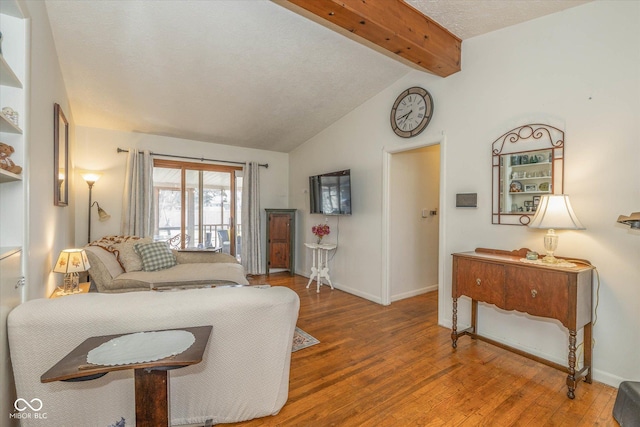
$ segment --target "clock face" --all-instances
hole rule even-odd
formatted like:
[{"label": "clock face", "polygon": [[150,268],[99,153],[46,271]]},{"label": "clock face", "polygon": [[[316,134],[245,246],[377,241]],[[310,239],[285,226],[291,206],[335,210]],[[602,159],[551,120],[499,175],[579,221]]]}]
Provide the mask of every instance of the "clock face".
[{"label": "clock face", "polygon": [[415,136],[422,132],[428,124],[432,116],[433,110],[433,101],[431,95],[424,89],[417,87],[412,87],[399,95],[394,104],[391,111],[391,126],[395,133],[400,136],[406,138]]}]

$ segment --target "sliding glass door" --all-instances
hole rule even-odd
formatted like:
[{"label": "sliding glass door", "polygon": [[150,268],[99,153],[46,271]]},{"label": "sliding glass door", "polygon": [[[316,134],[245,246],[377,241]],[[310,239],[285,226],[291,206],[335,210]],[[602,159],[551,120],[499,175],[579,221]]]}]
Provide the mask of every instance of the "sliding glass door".
[{"label": "sliding glass door", "polygon": [[236,167],[180,162],[165,160],[154,160],[154,198],[156,205],[155,240],[168,240],[175,248],[186,249],[215,249],[228,254],[239,256],[238,242],[240,213],[241,190],[237,187],[236,173],[242,169]]}]

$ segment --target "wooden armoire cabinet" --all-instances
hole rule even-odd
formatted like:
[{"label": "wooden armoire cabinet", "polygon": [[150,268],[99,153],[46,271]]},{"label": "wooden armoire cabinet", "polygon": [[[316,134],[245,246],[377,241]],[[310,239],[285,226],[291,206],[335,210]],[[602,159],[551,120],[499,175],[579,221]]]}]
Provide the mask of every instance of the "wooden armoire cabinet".
[{"label": "wooden armoire cabinet", "polygon": [[296,209],[265,209],[267,219],[266,242],[266,270],[268,275],[271,269],[282,269],[289,270],[290,274],[294,276],[295,262],[295,221]]}]

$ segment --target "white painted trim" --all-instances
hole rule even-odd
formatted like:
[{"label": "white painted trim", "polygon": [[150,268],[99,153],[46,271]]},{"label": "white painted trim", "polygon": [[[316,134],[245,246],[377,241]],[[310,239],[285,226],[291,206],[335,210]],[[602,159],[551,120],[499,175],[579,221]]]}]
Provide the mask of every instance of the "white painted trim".
[{"label": "white painted trim", "polygon": [[[336,290],[340,290],[375,303],[383,305],[382,300],[376,295],[371,294],[358,289],[347,286],[344,286],[339,283],[334,282],[333,285]],[[322,294],[322,289],[321,292]]]},{"label": "white painted trim", "polygon": [[23,148],[24,152],[23,159],[23,179],[24,215],[22,251],[22,273],[25,284],[22,288],[21,293],[21,303],[27,302],[31,280],[31,276],[29,267],[30,241],[31,236],[29,222],[31,210],[31,175],[30,160],[32,143],[30,142],[31,126],[31,30],[31,19],[27,13],[23,1],[19,0],[18,6],[25,17],[24,25],[25,37],[25,76],[23,84],[25,101],[24,106],[25,116],[23,119]]},{"label": "white painted trim", "polygon": [[393,302],[412,297],[424,294],[438,290],[438,284],[434,284],[417,290],[396,295],[395,297],[391,298],[392,303]]},{"label": "white painted trim", "polygon": [[[333,281],[333,286],[335,290],[339,290],[362,298],[367,300],[378,304],[382,304],[381,299],[377,296],[366,292],[362,292],[361,290],[341,285],[340,283]],[[321,290],[320,295],[325,291],[332,292],[326,281],[323,281],[323,286],[321,286]],[[303,272],[297,271],[296,274],[304,277],[308,279],[310,278],[310,274],[307,272]],[[315,288],[315,279],[310,285],[309,289],[313,291],[314,295],[316,293]]]},{"label": "white painted trim", "polygon": [[450,295],[448,296],[442,292],[445,279],[445,268],[448,255],[446,252],[446,227],[448,207],[446,203],[447,185],[445,177],[447,176],[446,143],[446,135],[443,131],[440,143],[440,198],[439,203],[440,207],[439,230],[439,253],[438,284],[439,288],[438,301],[438,316],[440,319],[441,313],[446,313],[445,306],[446,303],[451,301]]},{"label": "white painted trim", "polygon": [[389,266],[390,262],[389,243],[390,212],[389,199],[389,188],[390,184],[389,180],[391,157],[392,153],[383,147],[383,154],[382,158],[383,162],[382,191],[382,234],[381,238],[382,250],[382,264],[381,273],[382,277],[380,297],[381,296],[381,305],[390,305],[390,287]]},{"label": "white painted trim", "polygon": [[[382,204],[382,275],[381,304],[386,305],[391,304],[390,271],[389,235],[390,223],[390,208],[389,204],[390,196],[390,168],[392,155],[403,152],[433,145],[440,144],[440,171],[439,184],[440,188],[439,203],[439,248],[438,289],[441,290],[444,282],[444,270],[443,266],[445,257],[445,225],[447,208],[445,204],[445,152],[446,136],[444,132],[437,136],[430,136],[425,139],[400,146],[392,147],[383,147]],[[439,311],[443,309],[444,300],[439,294]]]}]

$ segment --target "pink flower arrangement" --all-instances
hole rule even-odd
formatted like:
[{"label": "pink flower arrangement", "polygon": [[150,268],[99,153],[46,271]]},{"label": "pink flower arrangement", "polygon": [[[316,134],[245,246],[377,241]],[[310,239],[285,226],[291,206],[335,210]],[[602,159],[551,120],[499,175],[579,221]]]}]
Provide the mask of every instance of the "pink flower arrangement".
[{"label": "pink flower arrangement", "polygon": [[328,224],[317,224],[312,227],[312,232],[318,239],[318,243],[325,236],[330,234],[330,228]]}]

